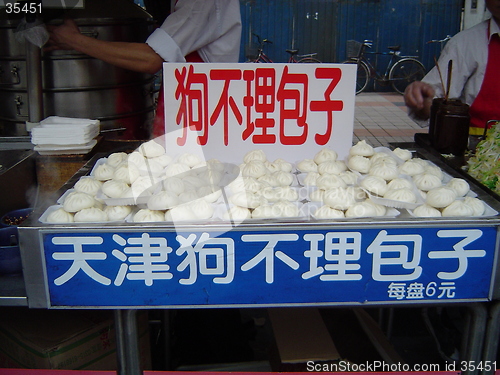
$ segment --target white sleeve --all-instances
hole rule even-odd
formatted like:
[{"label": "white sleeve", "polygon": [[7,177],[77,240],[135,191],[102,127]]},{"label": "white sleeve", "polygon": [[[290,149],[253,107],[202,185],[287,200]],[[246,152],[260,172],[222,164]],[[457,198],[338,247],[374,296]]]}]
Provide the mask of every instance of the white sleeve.
[{"label": "white sleeve", "polygon": [[223,62],[238,61],[241,33],[240,0],[178,0],[173,13],[168,16],[159,29],[152,34],[146,42],[167,62],[184,62],[184,56],[197,50],[205,62]]},{"label": "white sleeve", "polygon": [[185,62],[185,58],[176,42],[162,29],[158,28],[149,36],[146,42],[157,54],[161,56],[164,61],[169,62]]},{"label": "white sleeve", "polygon": [[[441,76],[436,66],[424,77],[423,81],[432,85],[436,91],[436,97],[444,97],[447,86],[448,79],[451,78],[449,97],[461,99],[463,102],[467,102],[464,94],[464,90],[471,77],[477,70],[477,60],[470,57],[475,55],[475,44],[479,44],[480,40],[475,35],[471,38],[469,33],[459,33],[448,42],[444,48],[439,58],[438,63]],[[452,72],[451,77],[448,77],[448,64],[452,60]]]},{"label": "white sleeve", "polygon": [[217,40],[226,33],[231,26],[238,21],[240,17],[238,0],[179,0],[176,5],[173,13],[168,16],[160,28],[166,34],[176,43],[183,57],[194,51],[197,51]]}]

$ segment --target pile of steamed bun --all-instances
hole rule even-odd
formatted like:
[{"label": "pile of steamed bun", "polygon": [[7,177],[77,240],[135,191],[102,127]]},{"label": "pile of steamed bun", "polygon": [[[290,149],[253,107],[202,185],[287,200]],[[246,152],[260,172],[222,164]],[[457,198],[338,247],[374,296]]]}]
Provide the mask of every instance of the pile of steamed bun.
[{"label": "pile of steamed bun", "polygon": [[324,219],[390,216],[393,208],[405,208],[415,217],[468,216],[482,216],[486,208],[485,203],[469,194],[470,187],[465,179],[447,177],[441,169],[425,160],[413,157],[410,151],[398,148],[392,151],[388,149],[375,149],[363,140],[352,146],[346,159],[340,160],[336,152],[327,148],[322,149],[311,158],[292,163],[281,158],[270,162],[263,150],[254,150],[247,153],[239,166],[224,163],[215,159],[205,161],[195,154],[185,153],[173,157],[166,153],[164,147],[152,140],[144,143],[132,153],[113,153],[97,162],[89,176],[83,176],[59,200],[58,205],[50,207],[42,217],[48,223],[95,222],[160,222],[222,220],[241,221],[249,219],[307,218]]}]

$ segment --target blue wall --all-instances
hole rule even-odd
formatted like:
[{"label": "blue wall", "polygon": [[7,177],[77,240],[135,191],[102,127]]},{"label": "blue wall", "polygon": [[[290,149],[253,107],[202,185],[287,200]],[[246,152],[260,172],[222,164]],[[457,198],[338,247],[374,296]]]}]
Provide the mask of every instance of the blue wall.
[{"label": "blue wall", "polygon": [[[418,56],[428,70],[434,65],[434,56],[439,56],[440,44],[426,44],[429,40],[442,39],[447,35],[455,35],[460,29],[463,0],[241,0],[243,24],[243,34],[240,61],[247,61],[246,52],[255,47],[256,39],[252,36],[252,32],[272,41],[273,45],[266,45],[266,53],[274,62],[286,62],[288,58],[286,48],[297,48],[302,53],[317,52],[320,60],[324,62],[343,62],[346,58],[346,41],[352,39],[357,40],[372,39],[374,43],[373,51],[386,51],[389,45],[401,45],[401,54]],[[379,72],[384,70],[386,61],[379,61]]]}]

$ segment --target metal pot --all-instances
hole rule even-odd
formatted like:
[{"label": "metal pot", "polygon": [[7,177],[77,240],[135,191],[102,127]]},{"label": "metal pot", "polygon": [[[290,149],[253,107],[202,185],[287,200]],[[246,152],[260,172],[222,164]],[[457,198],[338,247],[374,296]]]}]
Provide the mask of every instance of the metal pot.
[{"label": "metal pot", "polygon": [[[117,128],[126,128],[125,132],[106,132],[108,138],[139,139],[149,139],[154,110],[155,79],[153,75],[139,73],[119,68],[75,51],[42,52],[43,117],[47,117],[52,115],[74,117],[92,118],[101,120],[102,130],[111,130]],[[25,123],[28,119],[29,107],[27,89],[26,44],[15,39],[15,31],[20,20],[7,17],[4,10],[0,15],[0,136],[20,136],[27,135]],[[153,21],[150,15],[141,8],[126,0],[85,0],[85,9],[74,9],[63,15],[74,18],[83,34],[103,40],[114,41],[143,42],[153,30]],[[49,11],[44,13],[44,21],[51,24],[62,23],[63,12]]]}]

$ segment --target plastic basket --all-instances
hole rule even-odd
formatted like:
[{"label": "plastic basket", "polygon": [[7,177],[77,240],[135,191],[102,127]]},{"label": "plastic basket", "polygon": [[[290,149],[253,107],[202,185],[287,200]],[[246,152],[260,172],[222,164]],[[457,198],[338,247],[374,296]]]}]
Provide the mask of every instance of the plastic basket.
[{"label": "plastic basket", "polygon": [[362,43],[355,40],[348,40],[346,43],[346,48],[347,58],[353,58],[358,57],[361,50],[362,44]]},{"label": "plastic basket", "polygon": [[258,56],[258,46],[255,44],[245,45],[245,55],[248,60],[255,60]]}]

